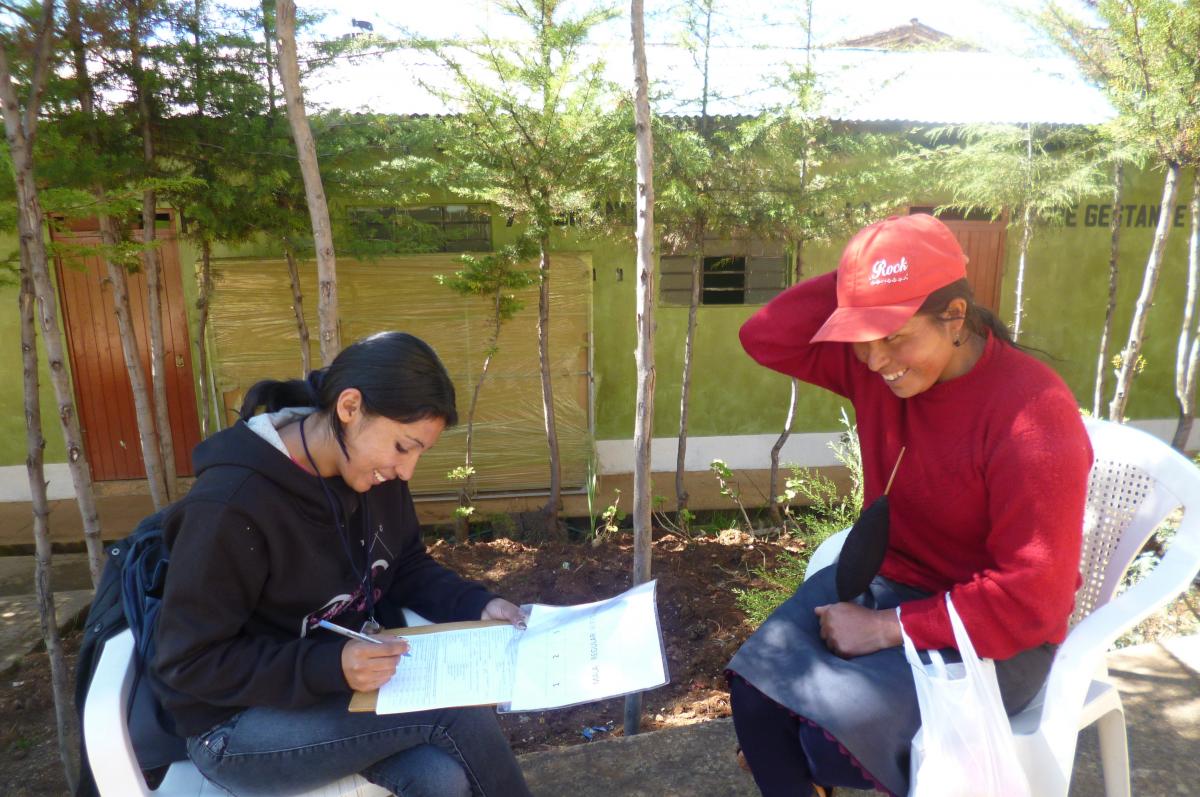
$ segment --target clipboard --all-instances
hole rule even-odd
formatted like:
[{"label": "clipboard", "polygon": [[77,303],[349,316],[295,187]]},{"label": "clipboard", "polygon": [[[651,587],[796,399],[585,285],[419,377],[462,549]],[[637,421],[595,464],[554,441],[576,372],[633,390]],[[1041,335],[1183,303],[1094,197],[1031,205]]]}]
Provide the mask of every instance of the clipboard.
[{"label": "clipboard", "polygon": [[[480,620],[478,621],[464,621],[387,629],[383,633],[403,637],[450,631],[483,628],[500,625],[510,625],[507,620]],[[355,713],[375,712],[378,698],[378,689],[364,692],[355,691],[350,699],[348,710]]]}]

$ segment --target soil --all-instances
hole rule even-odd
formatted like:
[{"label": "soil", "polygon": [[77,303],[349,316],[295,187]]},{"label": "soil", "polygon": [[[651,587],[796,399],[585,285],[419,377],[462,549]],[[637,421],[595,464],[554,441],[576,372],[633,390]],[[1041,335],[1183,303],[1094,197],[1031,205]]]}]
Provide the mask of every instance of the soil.
[{"label": "soil", "polygon": [[[723,673],[724,666],[751,630],[736,600],[735,590],[765,586],[753,573],[758,567],[772,567],[782,552],[797,550],[791,540],[786,545],[731,530],[716,535],[687,540],[668,533],[655,538],[652,557],[654,577],[658,579],[658,606],[671,683],[644,695],[641,730],[645,731],[728,716],[730,711]],[[518,604],[532,602],[564,605],[592,601],[617,594],[629,587],[633,543],[627,533],[598,544],[552,543],[533,546],[506,539],[457,546],[441,541],[430,544],[431,555],[453,569],[488,586]],[[0,795],[19,797],[67,794],[57,743],[48,661],[42,650],[27,655],[16,672],[0,681]],[[585,728],[596,738],[622,735],[624,699],[614,699],[561,710],[501,715],[501,724],[517,754],[586,743]],[[1195,588],[1127,634],[1122,641],[1130,645],[1200,631],[1200,588]],[[69,671],[73,673],[81,633],[75,628],[64,636]]]},{"label": "soil", "polygon": [[[658,606],[671,683],[643,695],[642,731],[698,722],[729,715],[728,695],[723,675],[724,666],[751,630],[736,603],[735,590],[763,586],[752,571],[773,565],[786,546],[732,530],[689,540],[666,532],[656,537],[653,548],[653,573],[658,582]],[[631,586],[632,539],[626,532],[593,546],[587,543],[545,543],[533,546],[506,539],[457,546],[441,541],[430,544],[431,555],[467,577],[478,580],[517,604],[533,602],[562,605],[588,602],[616,595]],[[58,754],[49,667],[43,651],[28,654],[17,671],[0,684],[0,792],[11,797],[67,794],[63,770]],[[588,742],[585,731],[600,739],[622,734],[624,700],[619,698],[561,710],[501,715],[501,724],[517,754]],[[79,642],[78,630],[68,633],[64,641],[72,674]]]}]

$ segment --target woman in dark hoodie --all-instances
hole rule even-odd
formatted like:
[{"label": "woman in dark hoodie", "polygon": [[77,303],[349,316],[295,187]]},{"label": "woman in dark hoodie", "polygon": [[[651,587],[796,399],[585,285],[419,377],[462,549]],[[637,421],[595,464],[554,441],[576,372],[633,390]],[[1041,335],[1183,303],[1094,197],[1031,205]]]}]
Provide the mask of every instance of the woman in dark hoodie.
[{"label": "woman in dark hoodie", "polygon": [[419,459],[457,419],[454,388],[442,363],[428,345],[411,335],[387,331],[356,342],[306,380],[260,382],[247,391],[240,422],[203,442],[193,453],[198,478],[187,496],[170,509],[165,531],[172,562],[156,634],[155,685],[201,773],[238,796],[301,791],[355,773],[400,795],[528,795],[522,775],[491,709],[460,708],[387,715],[347,712],[351,691],[378,689],[400,665],[408,644],[394,638],[379,644],[347,639],[318,628],[321,619],[368,633],[401,624],[404,606],[436,622],[488,619],[522,622],[519,608],[436,563],[424,549],[408,483]]}]

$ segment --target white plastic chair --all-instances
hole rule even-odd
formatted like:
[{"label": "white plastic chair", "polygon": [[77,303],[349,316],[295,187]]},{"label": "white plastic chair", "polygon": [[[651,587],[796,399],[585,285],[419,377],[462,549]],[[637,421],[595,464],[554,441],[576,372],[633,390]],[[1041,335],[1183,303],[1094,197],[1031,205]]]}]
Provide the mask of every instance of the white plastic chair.
[{"label": "white plastic chair", "polygon": [[[135,757],[125,713],[135,674],[133,654],[134,644],[132,632],[127,629],[107,640],[90,684],[84,707],[83,731],[87,755],[99,794],[104,797],[226,797],[227,793],[204,778],[190,760],[172,763],[158,788],[150,790]],[[386,797],[391,792],[354,775],[292,797]],[[427,620],[405,608],[406,620],[409,626],[428,624]]]},{"label": "white plastic chair", "polygon": [[[1019,754],[1035,794],[1047,797],[1065,797],[1068,792],[1079,730],[1097,722],[1106,797],[1129,797],[1131,790],[1123,706],[1117,689],[1108,681],[1105,654],[1115,639],[1186,590],[1200,570],[1200,469],[1160,440],[1134,428],[1105,421],[1084,419],[1096,458],[1090,474],[1084,522],[1081,567],[1083,583],[1077,593],[1070,631],[1057,653],[1045,686],[1028,707],[1010,719]],[[1154,530],[1177,508],[1184,510],[1180,524],[1163,558],[1150,573],[1114,599],[1126,570]],[[809,562],[806,577],[835,562],[848,531],[842,531],[822,543]],[[912,760],[914,772],[922,754],[920,732],[913,741]]]}]

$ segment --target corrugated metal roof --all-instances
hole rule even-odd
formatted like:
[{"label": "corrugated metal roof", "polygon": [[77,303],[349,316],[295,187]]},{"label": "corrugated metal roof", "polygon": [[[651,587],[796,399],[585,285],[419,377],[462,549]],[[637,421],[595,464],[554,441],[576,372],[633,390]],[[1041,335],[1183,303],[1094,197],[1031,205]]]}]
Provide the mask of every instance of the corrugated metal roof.
[{"label": "corrugated metal roof", "polygon": [[826,89],[825,112],[833,118],[855,121],[900,120],[936,124],[1009,123],[1096,124],[1114,116],[1114,110],[1100,91],[1083,80],[1072,63],[1064,59],[1033,58],[982,52],[892,52],[873,50],[834,50],[821,53],[816,64]]},{"label": "corrugated metal roof", "polygon": [[[1096,124],[1115,115],[1102,93],[1084,81],[1069,60],[1027,57],[984,52],[916,51],[833,48],[813,52],[814,64],[823,92],[822,114],[838,120],[865,122],[895,121],[928,124],[1015,123]],[[458,111],[427,88],[450,85],[449,73],[432,55],[406,50],[341,62],[309,83],[307,94],[311,103],[334,108],[403,114],[446,114]],[[791,97],[782,84],[789,70],[805,63],[805,51],[795,48],[720,47],[710,51],[708,114],[713,115],[744,115],[790,104]],[[647,53],[656,114],[690,116],[701,113],[702,75],[691,53],[679,46],[653,44]],[[632,87],[631,55],[626,44],[589,46],[586,57],[605,59],[607,77],[620,85]]]}]

